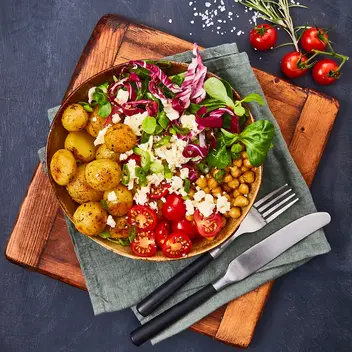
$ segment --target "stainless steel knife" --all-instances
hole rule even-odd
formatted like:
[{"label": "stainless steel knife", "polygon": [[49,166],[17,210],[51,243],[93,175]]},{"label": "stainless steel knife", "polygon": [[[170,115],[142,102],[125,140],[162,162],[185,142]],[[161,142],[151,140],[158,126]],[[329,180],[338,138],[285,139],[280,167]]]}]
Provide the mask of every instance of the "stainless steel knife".
[{"label": "stainless steel knife", "polygon": [[307,215],[289,224],[249,249],[236,258],[230,263],[226,272],[222,277],[202,289],[181,302],[170,308],[148,322],[133,331],[130,336],[133,343],[138,346],[150,339],[179,319],[200,305],[227,286],[233,283],[244,279],[254,273],[293,246],[317,230],[328,224],[331,219],[330,215],[324,212],[320,212]]}]

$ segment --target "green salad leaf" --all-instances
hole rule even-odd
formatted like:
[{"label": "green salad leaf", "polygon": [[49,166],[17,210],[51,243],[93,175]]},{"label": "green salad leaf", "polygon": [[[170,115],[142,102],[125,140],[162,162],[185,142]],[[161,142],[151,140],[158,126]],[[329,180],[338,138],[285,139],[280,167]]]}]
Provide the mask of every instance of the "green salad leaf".
[{"label": "green salad leaf", "polygon": [[216,172],[215,176],[215,180],[220,183],[223,182],[223,179],[225,175],[225,170],[220,170]]},{"label": "green salad leaf", "polygon": [[177,133],[181,135],[186,135],[190,133],[190,129],[181,127],[176,125],[174,125],[170,128],[170,132],[173,134],[176,134]]},{"label": "green salad leaf", "polygon": [[170,121],[167,116],[165,112],[166,111],[164,111],[160,112],[157,116],[157,121],[160,126],[164,129],[166,129],[168,126],[170,122]]},{"label": "green salad leaf", "polygon": [[107,101],[107,102],[100,106],[98,110],[98,115],[103,118],[107,118],[111,113],[112,109],[111,105],[109,101]]},{"label": "green salad leaf", "polygon": [[80,105],[88,112],[92,112],[93,110],[93,109],[90,104],[89,104],[86,102],[79,102]]},{"label": "green salad leaf", "polygon": [[100,237],[106,239],[110,237],[110,233],[106,231],[104,231],[100,233],[99,236]]},{"label": "green salad leaf", "polygon": [[228,96],[226,87],[222,81],[214,77],[210,77],[212,78],[207,79],[204,84],[204,88],[206,92],[210,97],[215,99],[226,104],[228,106],[234,109],[234,103],[232,99]]},{"label": "green salad leaf", "polygon": [[260,94],[255,93],[251,93],[241,100],[241,102],[256,102],[262,106],[264,105],[264,100]]},{"label": "green salad leaf", "polygon": [[154,134],[155,130],[157,125],[155,117],[149,116],[148,116],[143,120],[142,125],[142,127],[143,131],[150,135]]},{"label": "green salad leaf", "polygon": [[223,169],[232,164],[232,159],[230,153],[230,152],[224,144],[220,144],[217,148],[210,151],[207,156],[206,160],[209,167],[212,168],[216,167],[220,169]]},{"label": "green salad leaf", "polygon": [[182,73],[177,74],[169,77],[171,81],[179,86],[181,86],[185,78],[185,76],[186,72],[182,72]]},{"label": "green salad leaf", "polygon": [[129,229],[128,235],[128,239],[130,243],[134,240],[137,234],[137,230],[135,225],[132,225]]},{"label": "green salad leaf", "polygon": [[142,99],[146,94],[148,91],[149,79],[146,79],[142,81],[142,85],[140,89],[138,90],[136,98],[137,101]]}]

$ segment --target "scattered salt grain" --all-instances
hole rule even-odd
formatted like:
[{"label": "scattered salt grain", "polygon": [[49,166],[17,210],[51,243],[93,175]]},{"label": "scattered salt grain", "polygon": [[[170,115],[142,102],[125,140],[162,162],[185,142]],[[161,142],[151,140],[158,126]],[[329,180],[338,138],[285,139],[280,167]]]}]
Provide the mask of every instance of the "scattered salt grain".
[{"label": "scattered salt grain", "polygon": [[211,3],[210,2],[207,2],[206,1],[205,6],[209,8],[211,5]]},{"label": "scattered salt grain", "polygon": [[191,20],[190,23],[193,24],[194,24],[194,20]]},{"label": "scattered salt grain", "polygon": [[193,1],[189,2],[189,6],[192,6],[193,2],[191,2]]},{"label": "scattered salt grain", "polygon": [[169,19],[168,22],[171,23],[172,23],[172,19]]}]

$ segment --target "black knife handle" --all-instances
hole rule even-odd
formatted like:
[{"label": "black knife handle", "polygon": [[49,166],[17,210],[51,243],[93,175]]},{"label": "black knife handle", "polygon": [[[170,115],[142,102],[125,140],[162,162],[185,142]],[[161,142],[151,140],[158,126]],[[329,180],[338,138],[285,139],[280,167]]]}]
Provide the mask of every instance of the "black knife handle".
[{"label": "black knife handle", "polygon": [[187,266],[178,273],[172,277],[167,281],[157,288],[137,305],[137,310],[142,316],[146,317],[154,311],[173,294],[180,288],[184,285],[198,273],[210,263],[214,259],[209,253],[205,253],[193,262]]},{"label": "black knife handle", "polygon": [[211,297],[217,292],[214,287],[210,284],[209,284],[200,290],[183,301],[170,308],[143,325],[131,332],[130,337],[133,343],[137,346],[139,346],[148,340],[155,336],[161,331],[165,329],[188,313],[196,308]]}]

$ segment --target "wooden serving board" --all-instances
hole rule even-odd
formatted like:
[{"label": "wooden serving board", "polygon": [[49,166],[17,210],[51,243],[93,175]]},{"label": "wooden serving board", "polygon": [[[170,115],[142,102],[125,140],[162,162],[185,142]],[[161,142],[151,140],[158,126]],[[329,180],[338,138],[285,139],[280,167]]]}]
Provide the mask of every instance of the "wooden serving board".
[{"label": "wooden serving board", "polygon": [[[82,289],[87,288],[67,230],[64,218],[41,165],[38,165],[36,169],[21,208],[6,249],[6,258],[17,264],[44,274]],[[308,89],[303,89],[262,71],[253,69],[262,86],[269,105],[279,124],[290,151],[308,185],[311,184],[339,108],[338,102],[334,99]],[[192,48],[193,44],[143,25],[133,23],[116,15],[105,15],[97,24],[80,58],[67,89],[66,95],[88,78],[102,70],[132,59],[159,58],[181,52]],[[246,347],[250,342],[273,283],[270,282],[224,306],[192,326],[193,330],[210,336],[226,343]]]}]

